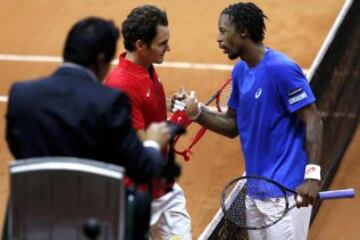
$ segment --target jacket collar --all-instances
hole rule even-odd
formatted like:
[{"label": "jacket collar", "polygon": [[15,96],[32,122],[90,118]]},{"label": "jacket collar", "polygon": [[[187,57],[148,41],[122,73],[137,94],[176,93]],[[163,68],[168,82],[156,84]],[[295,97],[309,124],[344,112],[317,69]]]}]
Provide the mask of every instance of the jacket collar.
[{"label": "jacket collar", "polygon": [[97,78],[93,72],[82,66],[78,64],[67,62],[66,62],[62,64],[55,73],[55,74],[60,73],[58,74],[71,73],[76,74],[83,78],[90,79],[90,80],[95,82],[99,82],[98,78]]}]

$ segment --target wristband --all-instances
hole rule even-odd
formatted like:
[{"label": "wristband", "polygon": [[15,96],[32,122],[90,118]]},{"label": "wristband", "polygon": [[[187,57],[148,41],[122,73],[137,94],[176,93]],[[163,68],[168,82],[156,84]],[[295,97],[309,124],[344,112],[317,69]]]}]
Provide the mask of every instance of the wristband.
[{"label": "wristband", "polygon": [[305,170],[305,174],[304,179],[311,179],[321,181],[321,167],[319,165],[311,164],[307,164]]}]

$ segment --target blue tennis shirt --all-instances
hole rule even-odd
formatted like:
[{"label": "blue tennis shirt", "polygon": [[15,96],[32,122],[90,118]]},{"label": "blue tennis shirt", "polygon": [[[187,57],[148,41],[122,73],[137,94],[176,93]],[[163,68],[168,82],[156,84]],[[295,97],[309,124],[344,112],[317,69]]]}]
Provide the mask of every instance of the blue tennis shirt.
[{"label": "blue tennis shirt", "polygon": [[243,61],[238,62],[235,66],[232,73],[232,79],[233,89],[228,104],[232,109],[236,110],[237,116],[237,124],[241,143],[245,159],[246,171],[247,175],[263,176],[272,179],[289,188],[294,189],[304,181],[304,172],[307,161],[307,156],[305,146],[305,127],[295,112],[316,100],[305,77],[300,67],[285,55],[269,48],[266,52],[261,62],[254,67],[250,67]]}]

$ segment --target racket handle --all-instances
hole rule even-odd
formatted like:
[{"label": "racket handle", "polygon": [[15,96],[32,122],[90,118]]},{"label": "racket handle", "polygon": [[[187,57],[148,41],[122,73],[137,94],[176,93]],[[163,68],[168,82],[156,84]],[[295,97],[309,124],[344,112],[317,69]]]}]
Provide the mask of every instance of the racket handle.
[{"label": "racket handle", "polygon": [[332,199],[351,198],[353,198],[355,195],[355,190],[352,188],[348,189],[338,190],[331,191],[327,191],[319,192],[318,197],[319,195],[319,199],[323,200]]}]

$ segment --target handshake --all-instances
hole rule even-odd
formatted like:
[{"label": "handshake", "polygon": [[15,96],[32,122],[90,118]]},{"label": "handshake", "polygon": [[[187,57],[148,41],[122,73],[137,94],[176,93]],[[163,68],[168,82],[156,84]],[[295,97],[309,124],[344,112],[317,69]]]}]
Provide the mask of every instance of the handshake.
[{"label": "handshake", "polygon": [[[160,148],[164,148],[167,144],[175,138],[175,136],[183,134],[186,131],[181,126],[170,122],[162,122],[160,123],[154,123],[150,125],[146,130],[144,136],[142,136],[143,141],[150,140],[154,141],[159,144]],[[185,112],[188,117],[193,121],[194,121],[200,116],[201,112],[201,108],[202,104],[198,102],[198,101],[193,90],[189,94],[182,89],[174,94],[171,99],[170,103],[168,107],[173,113],[180,112]]]},{"label": "handshake", "polygon": [[172,96],[170,104],[170,111],[174,113],[180,111],[184,111],[190,119],[194,121],[200,116],[201,112],[201,103],[199,103],[195,95],[195,91],[191,91],[190,93],[185,92],[183,88],[176,93]]}]

